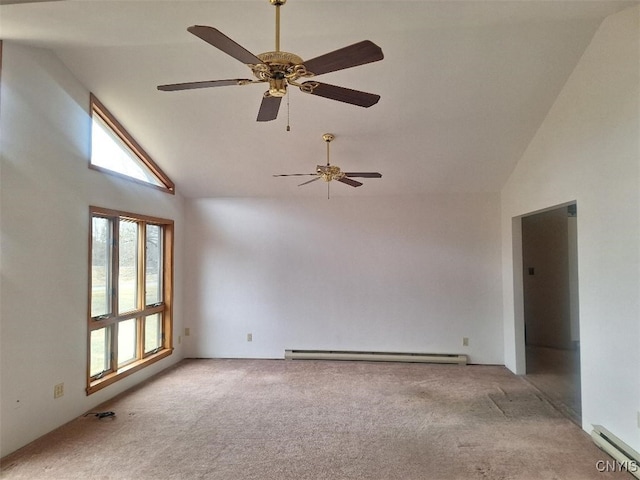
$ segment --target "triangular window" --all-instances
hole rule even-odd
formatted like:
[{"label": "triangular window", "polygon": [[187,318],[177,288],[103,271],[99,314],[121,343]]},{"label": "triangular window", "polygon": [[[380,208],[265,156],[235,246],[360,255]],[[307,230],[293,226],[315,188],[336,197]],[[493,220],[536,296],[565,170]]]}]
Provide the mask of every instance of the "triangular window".
[{"label": "triangular window", "polygon": [[91,98],[92,127],[90,168],[121,176],[136,182],[157,188],[175,194],[175,187],[173,183],[105,107],[104,107],[92,93]]}]

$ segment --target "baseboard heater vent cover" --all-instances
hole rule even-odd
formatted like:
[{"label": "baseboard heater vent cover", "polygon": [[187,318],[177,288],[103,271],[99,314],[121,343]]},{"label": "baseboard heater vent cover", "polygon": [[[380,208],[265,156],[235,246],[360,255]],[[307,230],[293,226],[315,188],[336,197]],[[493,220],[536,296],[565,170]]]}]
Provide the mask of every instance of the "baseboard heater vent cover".
[{"label": "baseboard heater vent cover", "polygon": [[426,363],[441,363],[467,365],[468,361],[467,355],[461,354],[441,354],[407,353],[376,352],[354,351],[313,350],[312,350],[285,350],[285,359],[291,360],[296,359],[331,360],[351,360],[374,361],[399,362]]},{"label": "baseboard heater vent cover", "polygon": [[595,444],[612,457],[615,460],[611,462],[604,462],[600,465],[596,465],[599,471],[626,471],[636,478],[640,479],[640,454],[616,436],[600,425],[593,425],[593,429],[591,435]]}]

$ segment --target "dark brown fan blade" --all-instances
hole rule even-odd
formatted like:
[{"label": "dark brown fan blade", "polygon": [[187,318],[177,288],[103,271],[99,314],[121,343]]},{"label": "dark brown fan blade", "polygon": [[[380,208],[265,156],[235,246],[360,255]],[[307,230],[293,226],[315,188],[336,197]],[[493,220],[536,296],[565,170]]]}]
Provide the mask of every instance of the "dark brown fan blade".
[{"label": "dark brown fan blade", "polygon": [[312,84],[310,87],[311,91],[309,93],[326,98],[363,107],[369,107],[376,104],[379,100],[381,96],[373,94],[332,85],[313,81],[306,81],[302,85]]},{"label": "dark brown fan blade", "polygon": [[314,176],[317,174],[313,173],[308,173],[310,174],[303,173],[305,174],[299,173],[301,174],[274,174],[273,177],[277,177],[294,176]]},{"label": "dark brown fan blade", "polygon": [[244,79],[230,79],[226,80],[220,80],[202,81],[162,85],[158,86],[158,90],[165,91],[173,91],[193,89],[214,87],[236,85],[240,85],[253,82],[252,80]]},{"label": "dark brown fan blade", "polygon": [[275,120],[277,117],[282,97],[264,96],[257,117],[257,121],[262,122]]},{"label": "dark brown fan blade", "polygon": [[345,176],[348,177],[372,178],[381,178],[382,176],[380,173],[376,172],[345,172]]},{"label": "dark brown fan blade", "polygon": [[22,4],[31,3],[51,2],[52,1],[61,1],[59,0],[0,0],[0,5]]},{"label": "dark brown fan blade", "polygon": [[315,178],[306,182],[300,184],[297,186],[302,186],[318,180],[322,177],[320,177],[319,176]]},{"label": "dark brown fan blade", "polygon": [[215,47],[243,63],[248,64],[259,64],[263,63],[260,59],[215,28],[207,26],[194,25],[188,28],[188,31]]},{"label": "dark brown fan blade", "polygon": [[382,60],[384,57],[381,48],[369,40],[363,41],[323,55],[303,62],[307,71],[317,75],[353,67]]},{"label": "dark brown fan blade", "polygon": [[363,185],[362,183],[351,179],[346,177],[343,177],[336,180],[338,181],[354,187],[358,187]]}]

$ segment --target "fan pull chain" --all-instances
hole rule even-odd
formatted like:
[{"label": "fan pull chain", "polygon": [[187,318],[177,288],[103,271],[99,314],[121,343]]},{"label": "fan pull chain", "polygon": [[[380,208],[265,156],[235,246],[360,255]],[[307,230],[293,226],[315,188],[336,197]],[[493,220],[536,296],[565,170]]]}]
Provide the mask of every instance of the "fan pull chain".
[{"label": "fan pull chain", "polygon": [[289,102],[290,94],[287,94],[287,123],[286,130],[287,132],[290,131],[290,106]]}]

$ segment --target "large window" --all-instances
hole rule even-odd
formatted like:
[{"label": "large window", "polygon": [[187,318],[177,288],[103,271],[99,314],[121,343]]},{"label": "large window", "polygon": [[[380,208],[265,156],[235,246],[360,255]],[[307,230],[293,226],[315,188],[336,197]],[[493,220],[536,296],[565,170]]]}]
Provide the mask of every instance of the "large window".
[{"label": "large window", "polygon": [[172,353],[172,277],[173,221],[98,208],[91,207],[89,311],[88,346],[89,350],[87,394],[90,394]]}]

